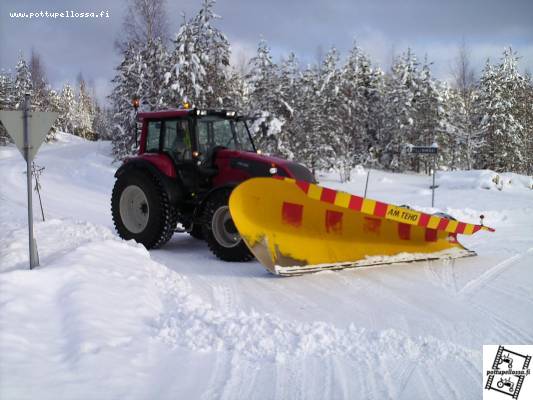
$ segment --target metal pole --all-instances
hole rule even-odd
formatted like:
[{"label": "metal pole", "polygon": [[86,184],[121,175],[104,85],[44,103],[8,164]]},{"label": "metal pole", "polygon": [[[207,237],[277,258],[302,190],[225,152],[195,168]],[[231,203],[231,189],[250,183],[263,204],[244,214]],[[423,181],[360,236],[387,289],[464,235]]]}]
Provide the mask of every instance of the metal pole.
[{"label": "metal pole", "polygon": [[27,171],[26,170],[27,182],[27,193],[28,215],[29,246],[30,270],[39,265],[39,263],[36,254],[33,231],[33,217],[32,194],[32,176],[30,154],[30,149],[29,130],[28,123],[30,103],[30,95],[25,93],[25,98],[23,112],[23,126],[24,146]]},{"label": "metal pole", "polygon": [[433,161],[433,168],[432,187],[432,202],[431,207],[434,207],[435,189],[435,185],[436,161],[436,156],[434,156]]},{"label": "metal pole", "polygon": [[38,173],[35,166],[35,163],[32,162],[32,168],[33,174],[35,178],[35,188],[38,194],[38,197],[41,211],[42,217],[43,222],[45,222],[44,210],[43,208],[42,201],[40,193],[40,189],[39,187],[40,185],[38,179]]},{"label": "metal pole", "polygon": [[366,180],[364,194],[364,198],[366,198],[368,186],[370,173],[370,171],[372,170],[368,169]]}]

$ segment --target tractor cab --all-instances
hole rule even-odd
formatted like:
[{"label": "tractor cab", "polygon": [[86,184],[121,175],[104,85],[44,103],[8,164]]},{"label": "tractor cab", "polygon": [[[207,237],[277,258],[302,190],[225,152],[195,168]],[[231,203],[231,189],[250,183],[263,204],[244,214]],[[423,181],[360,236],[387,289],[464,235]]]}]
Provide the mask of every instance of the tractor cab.
[{"label": "tractor cab", "polygon": [[257,153],[244,118],[236,116],[235,111],[213,110],[171,110],[160,112],[149,112],[139,113],[138,118],[142,125],[139,153],[140,157],[163,166],[163,171],[168,177],[177,177],[183,193],[196,194],[210,186],[210,178],[216,175],[215,155],[219,150],[227,149],[235,151]]},{"label": "tractor cab", "polygon": [[256,149],[245,120],[232,110],[174,109],[170,110],[137,113],[141,131],[138,155],[127,159],[115,174],[117,178],[112,197],[112,215],[118,234],[125,239],[133,239],[149,248],[160,247],[171,238],[178,224],[194,237],[206,240],[209,247],[216,256],[226,261],[245,261],[253,257],[233,224],[228,205],[229,197],[234,187],[246,180],[255,177],[285,176],[314,183],[314,177],[307,168],[294,162],[260,154]]}]

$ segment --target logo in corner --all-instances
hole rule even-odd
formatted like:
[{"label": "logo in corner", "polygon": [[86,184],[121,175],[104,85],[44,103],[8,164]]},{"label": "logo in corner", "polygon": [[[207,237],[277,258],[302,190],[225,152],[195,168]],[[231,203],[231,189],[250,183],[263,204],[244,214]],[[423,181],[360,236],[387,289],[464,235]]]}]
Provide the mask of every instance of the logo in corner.
[{"label": "logo in corner", "polygon": [[528,378],[530,371],[529,367],[531,360],[531,354],[533,354],[533,346],[527,345],[521,345],[491,346],[483,345],[483,361],[485,373],[485,382],[483,398],[485,400],[509,399],[509,397],[513,399],[528,399],[533,398],[533,378]]}]

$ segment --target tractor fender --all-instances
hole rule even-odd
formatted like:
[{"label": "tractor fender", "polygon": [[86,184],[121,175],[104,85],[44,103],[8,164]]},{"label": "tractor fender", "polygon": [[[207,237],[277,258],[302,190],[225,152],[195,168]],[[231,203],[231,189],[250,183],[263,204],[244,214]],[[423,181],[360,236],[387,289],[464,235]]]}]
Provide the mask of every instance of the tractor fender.
[{"label": "tractor fender", "polygon": [[149,173],[159,181],[167,193],[170,204],[176,204],[182,200],[183,196],[183,191],[176,180],[169,177],[163,173],[152,163],[143,159],[134,159],[127,160],[121,167],[120,166],[114,174],[115,178],[119,178],[122,174],[136,170],[143,170]]},{"label": "tractor fender", "polygon": [[193,220],[196,221],[200,218],[203,208],[208,199],[214,194],[219,192],[223,190],[232,190],[242,182],[226,182],[225,184],[215,187],[211,189],[206,193],[202,197],[201,201],[197,205],[194,210],[193,216]]}]

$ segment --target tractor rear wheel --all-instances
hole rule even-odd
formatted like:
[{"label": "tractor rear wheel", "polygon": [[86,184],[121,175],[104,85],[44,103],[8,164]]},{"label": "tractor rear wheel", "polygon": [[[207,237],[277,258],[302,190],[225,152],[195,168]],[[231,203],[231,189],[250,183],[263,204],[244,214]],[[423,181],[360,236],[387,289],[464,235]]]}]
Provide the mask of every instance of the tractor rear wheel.
[{"label": "tractor rear wheel", "polygon": [[203,235],[212,253],[221,260],[243,262],[251,260],[254,257],[241,237],[234,224],[229,211],[228,202],[231,190],[222,190],[212,195],[207,201],[203,210],[203,218],[206,223],[203,227]]},{"label": "tractor rear wheel", "polygon": [[117,179],[112,194],[111,204],[113,221],[118,234],[125,240],[133,239],[142,244],[148,249],[162,247],[172,236],[175,230],[177,216],[175,208],[171,205],[166,191],[159,179],[147,171],[130,169],[122,173]]}]

